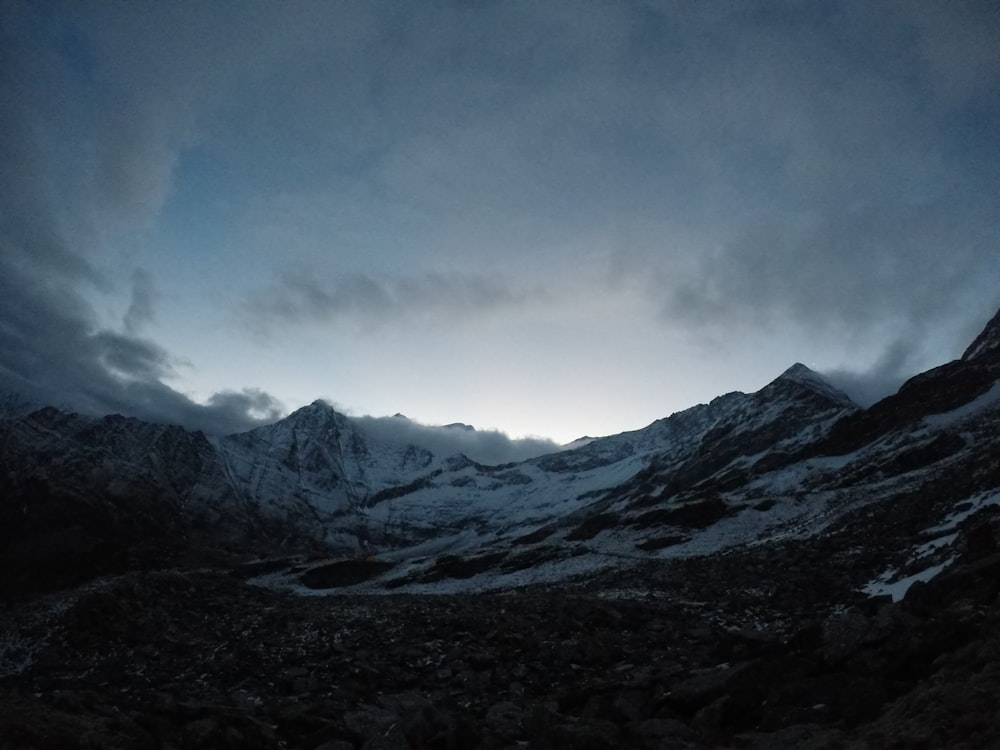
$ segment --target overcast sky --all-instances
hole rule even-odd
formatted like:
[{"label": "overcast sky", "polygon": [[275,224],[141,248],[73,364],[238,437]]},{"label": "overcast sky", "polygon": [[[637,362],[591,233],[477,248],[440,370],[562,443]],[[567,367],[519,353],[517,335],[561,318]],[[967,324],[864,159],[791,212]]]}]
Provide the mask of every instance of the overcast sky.
[{"label": "overcast sky", "polygon": [[242,430],[322,397],[354,416],[404,414],[427,425],[456,422],[564,441],[632,429],[725,392],[757,390],[797,360],[829,374],[860,399],[876,398],[916,371],[956,358],[1000,305],[1000,12],[995,2],[627,2],[47,2],[4,0],[0,19],[0,386],[52,403],[92,412],[118,412],[220,432]]}]

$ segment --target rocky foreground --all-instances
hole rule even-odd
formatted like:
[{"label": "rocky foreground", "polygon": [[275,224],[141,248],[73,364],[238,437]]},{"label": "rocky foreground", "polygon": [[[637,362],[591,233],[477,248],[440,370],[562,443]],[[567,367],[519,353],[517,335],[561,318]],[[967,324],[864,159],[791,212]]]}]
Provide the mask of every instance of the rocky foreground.
[{"label": "rocky foreground", "polygon": [[819,541],[803,543],[792,551],[752,548],[713,558],[667,561],[615,573],[581,587],[469,596],[304,596],[248,585],[249,568],[133,572],[7,607],[0,616],[3,678],[0,682],[0,748],[302,748],[316,750],[451,748],[852,748],[1000,748],[1000,561],[993,527],[986,525],[962,537],[960,559],[928,583],[915,583],[900,602],[858,594],[846,564]]}]

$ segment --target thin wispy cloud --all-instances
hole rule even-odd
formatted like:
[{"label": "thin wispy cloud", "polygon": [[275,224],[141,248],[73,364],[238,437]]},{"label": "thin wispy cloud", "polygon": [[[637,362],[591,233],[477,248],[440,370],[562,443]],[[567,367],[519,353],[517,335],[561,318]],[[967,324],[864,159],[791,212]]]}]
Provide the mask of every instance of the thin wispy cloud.
[{"label": "thin wispy cloud", "polygon": [[433,273],[418,276],[398,277],[351,273],[328,277],[296,268],[287,272],[272,286],[248,293],[241,306],[245,319],[256,329],[267,334],[288,325],[347,322],[368,328],[417,320],[444,322],[455,316],[478,316],[524,303],[530,294],[513,291],[500,282],[480,277],[454,273],[449,274]]}]

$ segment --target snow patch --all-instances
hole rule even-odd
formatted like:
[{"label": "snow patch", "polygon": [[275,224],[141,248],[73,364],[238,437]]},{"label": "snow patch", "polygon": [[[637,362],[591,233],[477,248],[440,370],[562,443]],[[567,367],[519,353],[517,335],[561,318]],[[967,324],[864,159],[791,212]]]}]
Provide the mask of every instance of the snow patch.
[{"label": "snow patch", "polygon": [[958,535],[957,533],[954,533],[936,538],[929,541],[914,548],[912,552],[912,557],[915,558],[923,557],[931,554],[937,550],[950,545],[955,541]]},{"label": "snow patch", "polygon": [[969,507],[948,515],[942,523],[924,531],[928,534],[953,532],[960,523],[984,508],[990,506],[1000,505],[1000,491],[992,494],[985,493],[968,499]]},{"label": "snow patch", "polygon": [[898,572],[890,569],[860,589],[870,597],[876,597],[890,595],[893,602],[898,602],[903,599],[911,586],[918,581],[926,582],[932,579],[953,562],[955,558],[950,558],[946,561],[929,567],[916,573],[897,580],[893,580]]}]

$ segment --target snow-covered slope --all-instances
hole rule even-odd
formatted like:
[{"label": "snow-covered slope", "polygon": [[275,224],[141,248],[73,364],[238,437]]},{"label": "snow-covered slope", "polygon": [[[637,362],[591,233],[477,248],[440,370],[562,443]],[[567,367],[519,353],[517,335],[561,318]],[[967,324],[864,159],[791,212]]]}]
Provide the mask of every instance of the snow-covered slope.
[{"label": "snow-covered slope", "polygon": [[[1000,363],[995,355],[970,364],[956,363],[929,372],[885,402],[863,411],[805,367],[797,364],[755,394],[732,393],[654,423],[643,430],[596,440],[580,448],[493,470],[473,466],[442,474],[371,509],[370,517],[398,529],[391,538],[403,544],[378,552],[391,568],[347,590],[434,592],[475,591],[593,576],[656,559],[722,554],[745,546],[773,545],[835,532],[857,539],[858,549],[881,550],[894,565],[878,572],[870,591],[928,577],[947,562],[946,555],[956,536],[953,524],[935,538],[930,532],[964,506],[992,511],[1000,485],[1000,455],[996,425],[1000,423]],[[412,544],[422,526],[427,529],[427,542]],[[870,528],[856,518],[882,518]],[[322,575],[309,584],[321,587]]]},{"label": "snow-covered slope", "polygon": [[378,492],[415,481],[420,477],[440,470],[441,461],[428,450],[411,444],[382,441],[363,434],[351,419],[318,400],[277,423],[215,441],[228,480],[241,496],[260,505],[266,513],[282,515],[309,529],[320,540],[356,548],[359,540],[365,538],[365,512]]},{"label": "snow-covered slope", "polygon": [[806,441],[834,419],[856,408],[848,399],[799,364],[755,394],[732,393],[658,421],[640,430],[594,440],[583,446],[504,467],[448,466],[372,505],[368,518],[388,529],[394,539],[416,538],[433,532],[439,545],[443,528],[453,534],[456,546],[469,547],[528,534],[547,524],[570,526],[585,512],[595,511],[607,504],[609,493],[630,483],[647,481],[651,471],[675,477],[686,473],[708,476],[734,461],[769,447],[786,447],[790,441]]}]

